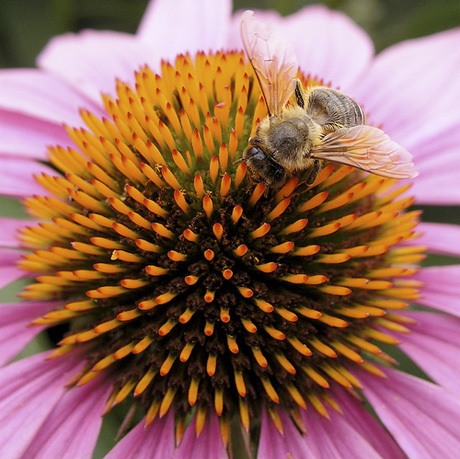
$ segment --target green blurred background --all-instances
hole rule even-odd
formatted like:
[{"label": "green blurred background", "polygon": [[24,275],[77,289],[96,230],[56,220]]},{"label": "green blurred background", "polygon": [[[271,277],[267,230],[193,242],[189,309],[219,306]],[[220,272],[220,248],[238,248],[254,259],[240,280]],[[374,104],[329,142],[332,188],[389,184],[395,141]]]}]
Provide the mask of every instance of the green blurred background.
[{"label": "green blurred background", "polygon": [[[53,35],[88,28],[134,32],[149,0],[1,0],[0,27],[0,67],[34,66],[35,57]],[[319,3],[344,11],[367,31],[371,35],[378,51],[403,39],[425,35],[460,25],[460,0],[333,0],[318,2],[299,0],[234,0],[234,9],[253,8],[266,8],[275,9],[285,15],[291,13],[308,4]]]}]

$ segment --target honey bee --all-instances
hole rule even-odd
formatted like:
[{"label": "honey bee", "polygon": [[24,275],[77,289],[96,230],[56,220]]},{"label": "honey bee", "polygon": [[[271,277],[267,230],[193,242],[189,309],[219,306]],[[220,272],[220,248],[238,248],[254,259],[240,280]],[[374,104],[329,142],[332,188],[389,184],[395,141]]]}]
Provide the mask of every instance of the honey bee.
[{"label": "honey bee", "polygon": [[[304,89],[297,78],[298,66],[296,57],[288,42],[277,36],[267,25],[256,20],[253,11],[247,10],[241,18],[241,36],[247,54],[260,85],[269,114],[261,121],[243,153],[243,160],[247,165],[252,178],[263,182],[270,187],[280,186],[291,176],[308,170],[307,184],[313,183],[322,166],[323,160],[350,165],[377,175],[393,178],[411,178],[416,176],[410,153],[391,139],[380,129],[365,124],[365,114],[358,103],[338,90],[322,86],[316,86]],[[295,104],[286,105],[294,93]]]}]

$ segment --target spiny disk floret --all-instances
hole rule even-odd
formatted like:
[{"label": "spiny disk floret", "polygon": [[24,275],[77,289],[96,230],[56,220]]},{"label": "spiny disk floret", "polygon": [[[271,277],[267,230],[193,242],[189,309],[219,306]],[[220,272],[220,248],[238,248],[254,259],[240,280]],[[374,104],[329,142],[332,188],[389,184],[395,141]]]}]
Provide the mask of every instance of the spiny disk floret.
[{"label": "spiny disk floret", "polygon": [[38,180],[53,196],[28,198],[26,207],[43,222],[22,232],[22,241],[35,251],[22,260],[23,268],[41,274],[23,293],[24,299],[56,299],[64,305],[34,322],[40,324],[69,323],[69,331],[54,354],[59,357],[75,348],[83,349],[88,363],[78,380],[80,385],[103,373],[112,379],[114,387],[107,409],[131,397],[138,399],[148,422],[174,408],[182,420],[194,409],[198,433],[210,409],[220,416],[223,432],[235,411],[249,430],[251,416],[267,405],[274,422],[279,422],[276,405],[292,413],[311,404],[326,417],[327,388],[336,383],[349,389],[361,387],[351,371],[355,365],[379,374],[371,360],[390,361],[374,341],[397,343],[381,330],[404,331],[403,318],[386,312],[406,307],[405,301],[418,297],[418,286],[403,278],[414,273],[413,264],[423,258],[423,248],[394,248],[397,243],[412,237],[418,213],[404,212],[412,200],[398,197],[406,190],[393,180],[362,174],[351,167],[327,165],[309,187],[301,177],[293,177],[281,189],[269,190],[261,183],[252,182],[240,157],[257,122],[266,114],[265,104],[251,70],[240,53],[206,55],[200,52],[195,59],[179,55],[174,66],[163,62],[161,76],[144,67],[136,75],[136,88],[117,82],[118,99],[104,98],[108,118],[100,119],[88,112],[81,111],[88,129],[67,129],[77,148],[51,147],[49,160],[61,175],[41,175]]}]

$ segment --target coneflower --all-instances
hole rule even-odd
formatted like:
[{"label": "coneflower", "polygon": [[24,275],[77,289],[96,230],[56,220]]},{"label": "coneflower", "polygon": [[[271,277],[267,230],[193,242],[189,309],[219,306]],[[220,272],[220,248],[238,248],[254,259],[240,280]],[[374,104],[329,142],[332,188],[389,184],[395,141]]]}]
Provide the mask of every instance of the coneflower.
[{"label": "coneflower", "polygon": [[[237,458],[236,444],[241,437],[251,455],[263,457],[329,456],[338,450],[355,456],[431,454],[436,446],[444,457],[452,457],[459,440],[458,427],[451,427],[458,405],[446,388],[442,359],[435,356],[427,363],[423,342],[441,346],[440,326],[451,336],[457,323],[451,315],[407,311],[416,302],[452,314],[447,305],[439,305],[436,288],[450,299],[457,289],[448,278],[458,267],[420,269],[429,249],[458,253],[458,249],[442,244],[429,233],[420,239],[420,211],[412,209],[416,195],[410,184],[365,173],[350,166],[326,164],[312,185],[305,182],[308,172],[292,177],[280,188],[272,189],[253,180],[240,156],[259,122],[266,114],[266,105],[252,69],[240,51],[189,52],[159,66],[140,66],[132,83],[116,82],[116,94],[102,96],[103,108],[80,108],[81,125],[63,127],[72,141],[48,147],[46,171],[37,166],[33,196],[25,197],[24,206],[36,221],[20,229],[17,244],[23,249],[18,265],[22,274],[35,279],[21,291],[21,304],[3,306],[16,314],[15,324],[33,323],[23,335],[31,337],[40,330],[60,325],[62,337],[51,352],[10,364],[0,371],[0,401],[10,437],[0,438],[8,457],[44,454],[50,449],[88,456],[98,435],[99,417],[118,406],[123,414],[113,458],[131,453],[135,457],[215,457],[228,453]],[[400,345],[439,385],[425,382],[395,371],[400,353],[393,351]],[[82,449],[45,437],[43,432],[66,431],[66,426],[91,435],[92,441]],[[41,411],[21,446],[17,444],[10,422],[15,406],[23,421],[31,409]],[[422,440],[424,429],[403,424],[411,411],[434,405],[437,414],[424,420],[434,432],[432,439]],[[395,442],[360,405],[367,400],[393,436]],[[444,47],[459,31],[430,39]],[[384,122],[362,98],[362,103],[374,122]],[[332,15],[331,11],[305,9],[300,15]],[[306,72],[300,76],[306,86],[320,83]],[[390,404],[397,397],[404,399],[404,411]],[[423,162],[412,149],[418,169],[423,170]],[[15,378],[28,379],[22,391]],[[458,229],[451,227],[448,235],[458,234]],[[23,225],[9,221],[11,229]],[[439,287],[430,282],[441,278]]]}]

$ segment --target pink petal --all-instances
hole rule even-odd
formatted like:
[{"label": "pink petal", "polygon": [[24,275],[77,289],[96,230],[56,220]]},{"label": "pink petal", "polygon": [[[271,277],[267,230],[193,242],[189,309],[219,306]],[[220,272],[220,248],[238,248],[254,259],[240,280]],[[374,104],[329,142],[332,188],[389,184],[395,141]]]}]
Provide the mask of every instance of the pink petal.
[{"label": "pink petal", "polygon": [[460,255],[460,226],[456,225],[446,224],[421,222],[417,228],[422,232],[422,236],[415,243],[426,246],[427,246],[430,252],[440,253],[445,254]]},{"label": "pink petal", "polygon": [[21,259],[22,254],[19,250],[9,249],[1,249],[0,266],[0,288],[2,288],[10,283],[28,275],[24,271],[16,267],[16,263]]},{"label": "pink petal", "polygon": [[417,150],[417,160],[424,162],[432,157],[435,152],[448,152],[452,150],[458,142],[460,135],[456,129],[459,123],[459,116],[452,116],[452,113],[446,112],[439,115],[434,122],[426,123],[422,129],[412,130],[410,125],[406,127],[400,125],[400,131],[404,136],[405,144],[409,145],[412,150]]},{"label": "pink petal", "polygon": [[3,457],[20,457],[36,434],[66,390],[64,386],[73,374],[78,371],[80,364],[78,360],[69,356],[59,359],[45,360],[47,353],[41,353],[21,360],[0,369],[0,426],[0,444]]},{"label": "pink petal", "polygon": [[275,459],[289,457],[297,458],[306,457],[312,457],[312,451],[309,447],[309,442],[310,438],[301,434],[292,421],[284,412],[279,411],[283,427],[283,434],[280,433],[268,415],[266,409],[262,410],[260,438],[258,448],[258,453],[257,457],[260,459]]},{"label": "pink petal", "polygon": [[0,355],[0,365],[2,365],[18,354],[32,339],[42,331],[46,327],[40,326],[29,326],[30,322],[48,312],[54,308],[57,303],[45,302],[27,302],[22,303],[18,303],[0,304],[0,312],[2,316],[0,323],[0,342],[2,351]]},{"label": "pink petal", "polygon": [[102,421],[102,412],[109,394],[110,386],[107,382],[99,379],[81,387],[75,387],[66,391],[40,428],[24,453],[24,457],[41,458],[45,459],[53,457],[86,458],[91,457],[95,447]]},{"label": "pink petal", "polygon": [[346,92],[350,89],[368,66],[374,54],[373,44],[368,35],[347,16],[340,12],[317,5],[311,7],[307,7],[288,17],[280,24],[283,35],[294,47],[301,69],[307,73],[319,77],[326,82],[331,82],[334,87],[338,87]]},{"label": "pink petal", "polygon": [[303,413],[308,432],[308,443],[313,452],[312,457],[322,457],[326,458],[345,457],[381,458],[380,454],[371,446],[364,434],[354,429],[352,425],[348,422],[346,414],[342,415],[336,412],[330,411],[331,419],[327,420],[311,409]]},{"label": "pink petal", "polygon": [[35,161],[23,158],[3,157],[1,161],[2,165],[0,172],[0,194],[15,197],[29,197],[35,194],[42,195],[49,195],[49,192],[43,188],[40,184],[36,182],[33,176],[41,173],[45,173],[53,176],[57,174],[53,169]]},{"label": "pink petal", "polygon": [[460,315],[460,303],[459,299],[460,295],[460,265],[450,265],[452,266],[432,267],[424,268],[418,273],[414,277],[424,283],[422,290],[422,299],[417,302],[422,304],[458,316]]},{"label": "pink petal", "polygon": [[102,116],[104,112],[100,109],[100,105],[96,105],[55,76],[36,69],[8,69],[0,72],[0,76],[2,88],[2,96],[0,100],[0,108],[10,111],[24,114],[45,121],[57,124],[59,127],[63,122],[78,128],[84,124],[78,112],[78,108],[86,108]]},{"label": "pink petal", "polygon": [[460,348],[460,319],[451,316],[413,311],[407,311],[403,314],[417,321],[416,325],[411,326],[412,333],[400,338],[401,342],[400,346],[407,355],[435,381],[455,393],[460,393],[460,360],[458,357],[458,351]]},{"label": "pink petal", "polygon": [[335,398],[343,411],[347,423],[363,436],[381,456],[394,459],[403,459],[405,456],[395,441],[381,425],[358,400],[343,390],[333,389]]},{"label": "pink petal", "polygon": [[171,458],[174,450],[174,413],[170,412],[168,415],[161,419],[155,419],[153,423],[146,427],[143,420],[138,424],[107,454],[106,459],[156,459]]},{"label": "pink petal", "polygon": [[48,158],[47,147],[51,145],[73,145],[63,127],[55,124],[22,114],[4,110],[0,110],[0,153],[3,156],[14,155],[18,157],[29,158],[44,159]]},{"label": "pink petal", "polygon": [[460,203],[460,170],[451,166],[458,160],[458,150],[460,143],[460,116],[454,117],[449,112],[443,117],[438,117],[436,122],[427,123],[422,129],[415,129],[409,134],[403,136],[411,138],[405,139],[406,145],[410,145],[410,151],[414,153],[416,168],[420,175],[413,182],[412,192],[416,197],[418,202],[433,205],[454,205]]},{"label": "pink petal", "polygon": [[160,459],[172,457],[174,446],[174,412],[169,412],[163,419],[157,419],[146,428],[143,420],[133,429],[107,454],[106,459]]},{"label": "pink petal", "polygon": [[381,126],[396,141],[413,154],[416,168],[420,173],[420,177],[415,180],[413,191],[421,203],[436,204],[452,204],[460,202],[460,170],[451,166],[458,156],[458,147],[460,139],[460,113],[457,102],[460,98],[460,85],[452,83],[452,79],[460,67],[460,53],[458,47],[460,28],[427,37],[403,42],[392,47],[377,56],[369,71],[352,93],[370,114],[370,122]]},{"label": "pink petal", "polygon": [[232,3],[228,0],[182,0],[179,8],[173,8],[169,0],[155,0],[150,3],[145,13],[138,30],[138,36],[146,44],[161,52],[161,57],[171,60],[179,53],[189,52],[193,55],[198,50],[206,51],[227,48],[226,44],[230,22]]},{"label": "pink petal", "polygon": [[24,277],[25,277],[25,272],[20,269],[13,267],[2,267],[4,266],[0,267],[0,288],[2,288],[7,285],[11,283]]},{"label": "pink petal", "polygon": [[333,410],[329,410],[330,420],[325,419],[312,409],[300,412],[307,430],[307,434],[301,434],[292,421],[284,412],[280,411],[283,428],[283,435],[278,431],[264,409],[261,420],[261,431],[258,452],[258,456],[262,459],[276,459],[282,457],[302,458],[307,457],[381,457],[404,458],[403,454],[394,441],[388,434],[364,408],[362,405],[345,393],[335,391],[334,396],[343,410],[344,414],[339,414]]},{"label": "pink petal", "polygon": [[457,396],[431,383],[395,370],[385,369],[388,379],[379,378],[364,372],[359,373],[359,379],[364,383],[364,394],[385,426],[410,458],[434,457],[455,458],[460,450],[460,431],[459,424],[460,402]]},{"label": "pink petal", "polygon": [[105,31],[94,31],[88,30],[75,34],[69,33],[55,37],[49,42],[38,58],[38,67],[58,76],[71,86],[92,100],[98,105],[101,105],[101,93],[115,94],[115,78],[132,83],[134,82],[134,72],[147,63],[159,64],[163,48],[143,43],[137,38],[127,34]]},{"label": "pink petal", "polygon": [[[410,40],[394,45],[377,56],[368,72],[355,89],[355,96],[364,104],[364,108],[370,113],[372,121],[378,125],[383,124],[383,129],[410,151],[417,138],[414,133],[423,136],[423,130],[435,123],[440,131],[444,124],[436,123],[438,119],[452,118],[459,121],[458,102],[460,95],[460,86],[453,83],[453,77],[460,66],[460,55],[458,47],[460,28],[426,37]],[[417,151],[411,151],[415,155]]]},{"label": "pink petal", "polygon": [[460,204],[460,173],[451,164],[457,160],[457,155],[445,156],[440,151],[439,161],[430,167],[428,163],[420,166],[415,158],[415,169],[421,174],[413,182],[412,193],[416,196],[418,204],[441,205],[456,205]]},{"label": "pink petal", "polygon": [[210,413],[206,419],[204,427],[200,435],[197,438],[195,423],[195,418],[193,418],[186,430],[183,439],[174,452],[173,458],[177,459],[182,459],[187,457],[205,459],[227,459],[227,453],[222,442],[219,426],[218,417]]},{"label": "pink petal", "polygon": [[[304,8],[289,16],[283,17],[272,11],[256,11],[257,19],[273,25],[277,32],[293,46],[301,70],[309,74],[320,78],[327,83],[331,82],[333,86],[348,92],[369,64],[373,55],[373,45],[366,33],[342,13],[317,5]],[[229,40],[231,48],[242,49],[242,44],[239,33],[240,12],[235,15]]]},{"label": "pink petal", "polygon": [[17,238],[17,231],[27,226],[33,225],[36,222],[29,220],[20,219],[4,218],[0,218],[0,247],[6,247],[17,248],[21,246],[20,242]]}]

